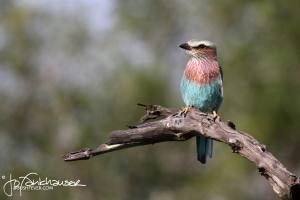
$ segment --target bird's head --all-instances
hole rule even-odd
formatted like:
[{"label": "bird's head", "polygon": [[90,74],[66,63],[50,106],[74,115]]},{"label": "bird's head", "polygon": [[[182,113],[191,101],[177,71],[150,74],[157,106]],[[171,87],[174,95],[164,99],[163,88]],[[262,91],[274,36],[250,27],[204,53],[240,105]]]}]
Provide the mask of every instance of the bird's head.
[{"label": "bird's head", "polygon": [[178,46],[186,50],[187,54],[194,56],[192,57],[201,58],[212,58],[216,59],[217,54],[216,52],[216,48],[215,44],[209,41],[201,41],[191,40],[187,42],[180,45]]}]

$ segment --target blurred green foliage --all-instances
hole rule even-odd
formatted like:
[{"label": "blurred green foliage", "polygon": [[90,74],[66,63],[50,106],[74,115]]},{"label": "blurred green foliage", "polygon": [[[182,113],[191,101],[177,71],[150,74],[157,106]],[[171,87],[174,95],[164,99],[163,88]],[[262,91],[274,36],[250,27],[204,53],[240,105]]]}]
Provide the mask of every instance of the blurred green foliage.
[{"label": "blurred green foliage", "polygon": [[[188,57],[177,46],[182,42],[192,39],[208,39],[217,42],[219,58],[224,70],[225,101],[220,112],[223,118],[233,120],[238,128],[254,135],[290,169],[300,175],[300,158],[297,153],[300,147],[299,129],[300,105],[300,22],[299,1],[240,1],[234,0],[220,1],[197,0],[179,1],[156,0],[150,1],[63,1],[0,1],[0,146],[0,173],[7,176],[11,172],[15,178],[36,171],[42,177],[74,180],[79,179],[88,186],[84,188],[57,188],[52,191],[25,191],[21,198],[16,192],[13,199],[156,199],[160,200],[179,199],[274,199],[275,195],[265,180],[258,175],[257,169],[248,162],[231,153],[226,145],[216,144],[214,157],[205,167],[196,160],[195,144],[193,140],[182,143],[165,143],[111,153],[88,161],[65,163],[61,157],[65,152],[87,146],[94,147],[106,140],[110,130],[125,128],[129,124],[134,124],[143,112],[134,105],[139,102],[181,107],[179,81]],[[1,191],[0,199],[8,198]]]}]

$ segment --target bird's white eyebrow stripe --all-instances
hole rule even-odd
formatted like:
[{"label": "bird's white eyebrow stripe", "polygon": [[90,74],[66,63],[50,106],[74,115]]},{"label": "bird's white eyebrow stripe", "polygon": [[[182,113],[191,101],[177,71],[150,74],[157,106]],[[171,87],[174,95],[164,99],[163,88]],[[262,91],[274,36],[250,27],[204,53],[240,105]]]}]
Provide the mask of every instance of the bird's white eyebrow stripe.
[{"label": "bird's white eyebrow stripe", "polygon": [[189,46],[194,47],[196,47],[202,44],[206,46],[215,48],[215,44],[209,41],[204,40],[204,41],[191,40],[187,42]]}]

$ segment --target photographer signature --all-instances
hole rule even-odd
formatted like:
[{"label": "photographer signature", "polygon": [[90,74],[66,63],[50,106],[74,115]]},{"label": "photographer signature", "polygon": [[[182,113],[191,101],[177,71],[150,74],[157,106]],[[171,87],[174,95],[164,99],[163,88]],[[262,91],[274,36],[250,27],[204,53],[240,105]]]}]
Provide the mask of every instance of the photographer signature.
[{"label": "photographer signature", "polygon": [[[17,190],[17,192],[18,190],[21,197],[22,195],[22,191],[25,190],[53,190],[54,187],[62,186],[63,187],[83,187],[87,185],[81,184],[80,185],[80,180],[72,181],[74,180],[62,180],[50,179],[46,177],[42,179],[43,178],[39,177],[38,173],[31,172],[31,173],[26,174],[25,176],[21,176],[17,178],[12,178],[12,174],[9,175],[9,180],[5,182],[3,186],[3,190],[4,194],[10,197],[13,196],[13,191]],[[6,179],[6,177],[2,175],[2,180]]]}]

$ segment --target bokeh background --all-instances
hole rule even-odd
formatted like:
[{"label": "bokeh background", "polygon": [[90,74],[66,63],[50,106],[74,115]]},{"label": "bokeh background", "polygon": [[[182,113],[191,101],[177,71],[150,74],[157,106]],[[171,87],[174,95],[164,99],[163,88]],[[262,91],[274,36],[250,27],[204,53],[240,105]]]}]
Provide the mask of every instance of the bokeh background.
[{"label": "bokeh background", "polygon": [[[268,184],[252,164],[231,152],[230,148],[220,143],[215,144],[215,157],[205,166],[196,161],[195,141],[156,144],[107,154],[85,161],[67,163],[60,157],[66,152],[84,147],[95,147],[106,140],[111,130],[124,128],[128,124],[134,124],[143,112],[134,105],[138,102],[179,107],[183,105],[179,91],[179,82],[188,58],[178,45],[190,39],[206,39],[214,41],[218,47],[218,56],[223,68],[225,79],[224,84],[225,100],[220,111],[221,118],[233,120],[239,129],[250,133],[260,141],[293,172],[300,174],[299,138],[300,122],[300,1],[295,0],[283,1],[195,0],[175,1],[161,0],[145,1],[97,0],[1,0],[0,9],[0,175],[22,176],[30,172],[36,172],[43,178],[79,180],[88,187],[82,188],[56,188],[52,191],[24,191],[21,198],[16,192],[12,199],[73,199],[136,200],[140,199],[161,200],[184,199],[188,200],[201,199],[224,200],[241,199],[248,200],[261,199],[270,200],[276,198]],[[0,199],[9,199],[1,191]],[[4,181],[0,179],[1,187]]]}]

